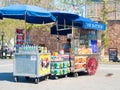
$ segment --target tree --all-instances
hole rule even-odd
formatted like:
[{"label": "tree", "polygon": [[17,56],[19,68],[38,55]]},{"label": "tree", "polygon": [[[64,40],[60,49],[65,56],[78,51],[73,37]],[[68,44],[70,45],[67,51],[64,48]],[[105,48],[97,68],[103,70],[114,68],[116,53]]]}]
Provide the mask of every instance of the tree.
[{"label": "tree", "polygon": [[0,32],[4,32],[5,33],[4,38],[4,44],[7,44],[8,46],[12,46],[12,44],[11,40],[15,38],[15,32],[16,28],[24,28],[23,25],[24,27],[23,22],[24,21],[10,19],[3,19],[5,20],[1,20],[0,23],[0,29],[1,27]]},{"label": "tree", "polygon": [[[115,8],[109,8],[112,6],[108,5],[110,1],[113,5],[114,3],[117,4],[118,2],[118,0],[110,0],[112,1],[106,0],[102,0],[102,3],[103,7],[101,11],[101,16],[104,18],[101,18],[101,21],[107,25],[108,23],[108,16],[110,13],[114,13],[117,12],[117,8],[115,5]],[[108,46],[109,44],[108,30],[106,27],[106,31],[102,33],[102,40],[104,47]]]},{"label": "tree", "polygon": [[[16,20],[12,19],[2,19],[4,20],[0,20],[0,29],[1,27],[0,32],[4,31],[5,33],[4,39],[4,43],[5,43],[9,46],[11,46],[12,45],[11,40],[14,39],[15,39],[15,32],[16,28],[22,28],[23,30],[24,26],[24,21],[22,20],[18,20],[14,19]],[[10,3],[7,2],[8,0],[2,0],[3,7],[4,6],[8,6],[10,4],[18,4],[16,3],[21,4],[26,4],[40,6],[47,9],[49,8],[49,5],[52,5],[53,0],[47,0],[47,2],[44,0],[9,0],[10,1],[14,1],[12,3],[8,2]],[[43,28],[46,26],[44,25],[35,25],[27,23],[27,30],[30,30],[34,28]],[[48,31],[48,28],[47,29]]]},{"label": "tree", "polygon": [[40,6],[46,9],[50,9],[48,8],[50,7],[54,4],[51,4],[55,1],[53,0],[22,0],[22,3],[32,5]]},{"label": "tree", "polygon": [[62,5],[62,10],[66,10],[80,15],[83,16],[84,16],[85,5],[87,1],[88,0],[60,0],[60,2],[61,2],[63,6]]}]

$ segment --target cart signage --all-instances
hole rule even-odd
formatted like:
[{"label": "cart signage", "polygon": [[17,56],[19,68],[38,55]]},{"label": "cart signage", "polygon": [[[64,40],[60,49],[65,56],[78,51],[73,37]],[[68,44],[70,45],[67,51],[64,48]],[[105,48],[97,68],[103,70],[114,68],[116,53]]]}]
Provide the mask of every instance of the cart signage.
[{"label": "cart signage", "polygon": [[83,24],[83,28],[90,29],[101,30],[105,30],[106,29],[106,25],[104,24],[92,23],[88,22],[84,22]]},{"label": "cart signage", "polygon": [[91,40],[91,43],[92,53],[97,53],[98,51],[97,40]]},{"label": "cart signage", "polygon": [[44,75],[50,73],[50,54],[40,54],[40,63],[41,61],[40,66],[40,73],[39,71],[40,75]]}]

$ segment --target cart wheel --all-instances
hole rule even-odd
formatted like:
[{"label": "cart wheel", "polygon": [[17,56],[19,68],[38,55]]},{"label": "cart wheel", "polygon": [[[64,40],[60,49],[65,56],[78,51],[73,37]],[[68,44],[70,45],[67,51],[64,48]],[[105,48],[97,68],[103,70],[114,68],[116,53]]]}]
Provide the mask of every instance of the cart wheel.
[{"label": "cart wheel", "polygon": [[46,75],[45,78],[45,80],[48,80],[49,79],[49,75]]},{"label": "cart wheel", "polygon": [[31,78],[29,77],[25,77],[26,80],[29,80]]},{"label": "cart wheel", "polygon": [[39,82],[39,78],[35,78],[35,84],[38,84]]},{"label": "cart wheel", "polygon": [[55,76],[56,81],[58,78],[58,76]]},{"label": "cart wheel", "polygon": [[98,65],[98,61],[95,59],[97,58],[91,57],[89,59],[88,57],[87,64],[87,71],[89,75],[94,75],[96,72]]},{"label": "cart wheel", "polygon": [[75,77],[78,77],[78,73],[76,72],[77,73],[73,73],[74,78]]},{"label": "cart wheel", "polygon": [[19,79],[16,75],[14,78],[15,83],[16,82],[20,81],[19,80]]}]

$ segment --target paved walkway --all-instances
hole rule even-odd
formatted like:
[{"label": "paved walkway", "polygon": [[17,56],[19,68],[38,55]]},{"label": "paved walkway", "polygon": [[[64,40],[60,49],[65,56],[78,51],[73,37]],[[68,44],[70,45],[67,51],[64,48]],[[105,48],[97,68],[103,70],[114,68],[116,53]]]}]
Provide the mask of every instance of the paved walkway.
[{"label": "paved walkway", "polygon": [[0,59],[0,66],[11,64],[13,64],[13,59]]}]

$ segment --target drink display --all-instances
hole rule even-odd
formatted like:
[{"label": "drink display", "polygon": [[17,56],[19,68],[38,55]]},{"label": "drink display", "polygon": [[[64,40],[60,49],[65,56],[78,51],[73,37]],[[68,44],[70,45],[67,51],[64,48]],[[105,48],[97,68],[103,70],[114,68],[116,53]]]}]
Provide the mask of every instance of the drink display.
[{"label": "drink display", "polygon": [[36,53],[38,52],[38,46],[27,45],[23,45],[19,47],[19,53],[27,53],[25,52],[29,53],[27,52]]},{"label": "drink display", "polygon": [[17,27],[16,32],[16,52],[18,53],[20,48],[20,51],[22,49],[19,47],[22,47],[20,46],[24,44],[24,30],[22,29],[18,29]]},{"label": "drink display", "polygon": [[70,67],[69,60],[69,55],[60,55],[56,56],[51,56],[51,74],[55,76],[60,75],[66,75],[70,72],[70,68],[68,67]]}]

